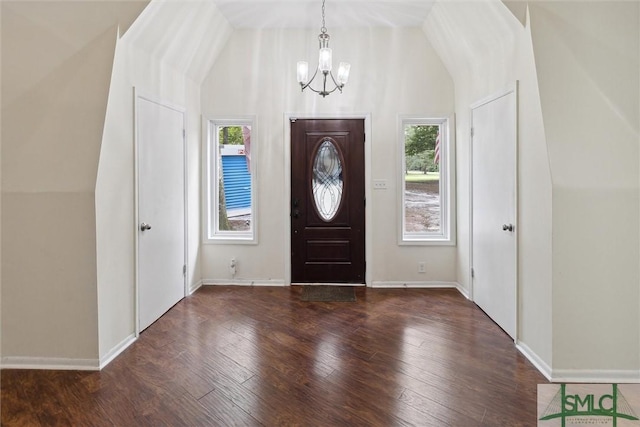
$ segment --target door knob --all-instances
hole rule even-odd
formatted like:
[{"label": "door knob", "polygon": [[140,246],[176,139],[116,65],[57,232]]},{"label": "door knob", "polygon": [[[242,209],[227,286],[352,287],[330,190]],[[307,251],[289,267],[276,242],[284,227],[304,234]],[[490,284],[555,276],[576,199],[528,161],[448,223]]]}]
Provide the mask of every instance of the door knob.
[{"label": "door knob", "polygon": [[513,232],[514,228],[513,224],[503,224],[502,228],[504,232],[505,231]]},{"label": "door knob", "polygon": [[299,211],[298,209],[294,209],[292,213],[293,218],[299,218]]},{"label": "door knob", "polygon": [[151,229],[151,225],[143,222],[140,226],[140,230],[143,231],[149,230]]}]

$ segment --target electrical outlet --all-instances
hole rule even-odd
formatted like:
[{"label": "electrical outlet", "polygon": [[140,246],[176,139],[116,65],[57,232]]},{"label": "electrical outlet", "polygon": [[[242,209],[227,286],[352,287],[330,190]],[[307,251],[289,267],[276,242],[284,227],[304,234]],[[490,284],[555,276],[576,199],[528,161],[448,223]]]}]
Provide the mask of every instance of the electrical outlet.
[{"label": "electrical outlet", "polygon": [[426,263],[423,261],[418,263],[418,273],[425,273],[426,271]]},{"label": "electrical outlet", "polygon": [[232,276],[235,276],[236,272],[237,263],[235,258],[231,258],[229,265],[229,269]]}]

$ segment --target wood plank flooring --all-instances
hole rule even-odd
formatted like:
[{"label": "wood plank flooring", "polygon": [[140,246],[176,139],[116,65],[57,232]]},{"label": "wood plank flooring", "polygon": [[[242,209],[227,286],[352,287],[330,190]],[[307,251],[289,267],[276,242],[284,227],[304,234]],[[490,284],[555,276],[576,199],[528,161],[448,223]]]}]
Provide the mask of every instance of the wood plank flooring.
[{"label": "wood plank flooring", "polygon": [[178,304],[143,333],[139,339],[101,372],[3,370],[1,378],[2,426],[434,426],[536,426],[536,384],[548,382],[515,348],[509,337],[472,303],[453,290],[356,288],[357,302],[301,302],[301,287],[204,287]]}]

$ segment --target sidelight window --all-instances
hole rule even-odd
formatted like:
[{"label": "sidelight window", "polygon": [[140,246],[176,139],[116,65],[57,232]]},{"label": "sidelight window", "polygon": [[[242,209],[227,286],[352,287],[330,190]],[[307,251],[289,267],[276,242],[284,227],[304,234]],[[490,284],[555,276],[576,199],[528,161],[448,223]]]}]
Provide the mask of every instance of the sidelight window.
[{"label": "sidelight window", "polygon": [[255,243],[256,229],[255,216],[255,163],[251,158],[255,159],[254,128],[252,119],[226,119],[222,120],[209,120],[207,124],[206,165],[205,181],[204,186],[206,194],[206,213],[205,240],[211,242],[222,242],[226,241]]},{"label": "sidelight window", "polygon": [[399,244],[453,244],[453,215],[451,191],[452,164],[450,158],[451,150],[447,118],[401,118],[399,141],[401,157],[399,184],[401,194]]}]

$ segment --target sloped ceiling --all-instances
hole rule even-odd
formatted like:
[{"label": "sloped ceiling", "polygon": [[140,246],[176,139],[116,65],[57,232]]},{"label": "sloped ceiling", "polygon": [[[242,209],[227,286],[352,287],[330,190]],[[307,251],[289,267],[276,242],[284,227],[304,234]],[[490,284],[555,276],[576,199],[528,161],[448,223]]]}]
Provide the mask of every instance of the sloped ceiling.
[{"label": "sloped ceiling", "polygon": [[526,24],[526,20],[527,2],[523,1],[511,0],[503,0],[504,4],[521,23],[523,26]]},{"label": "sloped ceiling", "polygon": [[[436,0],[328,0],[325,5],[326,15],[326,25],[328,29],[340,27],[374,27],[378,26],[393,27],[420,27],[426,18],[432,6]],[[318,0],[213,0],[233,28],[320,28],[322,2]]]},{"label": "sloped ceiling", "polygon": [[[322,24],[322,0],[153,0],[123,37],[140,49],[185,73],[197,82],[201,82],[234,29],[263,29],[320,28]],[[480,2],[501,3],[499,0],[325,0],[326,28],[331,33],[331,28],[386,27],[422,27],[427,21],[435,6],[444,3],[455,3],[457,10],[475,10],[472,4]],[[515,2],[510,9],[514,15],[520,15],[526,8],[526,3]],[[475,26],[473,16],[468,21]]]},{"label": "sloped ceiling", "polygon": [[[354,27],[418,27],[422,26],[435,3],[444,2],[454,2],[461,3],[465,0],[327,0],[325,6],[327,28]],[[322,0],[212,0],[233,28],[320,28]],[[503,0],[503,2],[520,21],[524,25],[527,2],[520,0]],[[466,0],[468,2],[477,2],[480,0]]]},{"label": "sloped ceiling", "polygon": [[223,48],[232,32],[232,28],[213,2],[200,0],[196,1],[168,1],[158,0],[151,2],[123,37],[123,41],[127,42],[158,60],[187,75],[195,82],[201,82],[213,64],[219,52]]},{"label": "sloped ceiling", "polygon": [[[11,83],[2,87],[2,103],[6,105],[29,90],[47,76],[47,74],[86,47],[86,45],[111,28],[118,26],[123,34],[148,3],[144,1],[120,1],[64,2],[0,1],[2,12],[2,50],[2,79]],[[28,38],[23,35],[24,28],[31,28]],[[114,28],[112,37],[116,36]],[[21,48],[12,49],[14,45]]]},{"label": "sloped ceiling", "polygon": [[[503,4],[497,0],[479,2],[459,2],[455,1],[439,2],[433,9],[425,23],[423,29],[450,73],[458,82],[477,77],[482,67],[507,56],[506,52],[510,52],[514,49],[514,45],[518,32],[523,30],[518,21],[511,16]],[[503,67],[498,67],[490,74],[503,73],[508,71]]]}]

